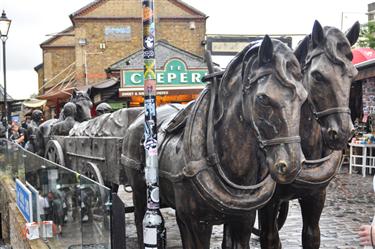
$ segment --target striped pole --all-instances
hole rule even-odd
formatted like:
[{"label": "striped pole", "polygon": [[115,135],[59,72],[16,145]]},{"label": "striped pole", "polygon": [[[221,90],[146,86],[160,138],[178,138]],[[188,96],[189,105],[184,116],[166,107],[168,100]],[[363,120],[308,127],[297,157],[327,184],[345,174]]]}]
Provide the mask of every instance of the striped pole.
[{"label": "striped pole", "polygon": [[143,55],[144,59],[144,100],[145,116],[144,131],[145,143],[144,141],[146,163],[145,170],[145,177],[147,188],[147,209],[143,221],[143,233],[144,249],[166,249],[166,233],[164,225],[164,220],[160,211],[158,168],[158,153],[157,149],[158,145],[157,136],[156,99],[156,65],[154,44],[155,40],[154,6],[154,0],[142,0],[143,16],[143,47],[144,51]]}]

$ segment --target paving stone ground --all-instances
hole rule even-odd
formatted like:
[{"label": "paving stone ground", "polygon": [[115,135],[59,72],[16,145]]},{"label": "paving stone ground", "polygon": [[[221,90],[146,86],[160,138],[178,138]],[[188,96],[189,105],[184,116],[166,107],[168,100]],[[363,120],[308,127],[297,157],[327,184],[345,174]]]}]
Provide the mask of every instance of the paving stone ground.
[{"label": "paving stone ground", "polygon": [[[360,224],[370,224],[375,213],[375,196],[372,185],[372,176],[363,177],[359,174],[348,174],[348,168],[345,164],[328,186],[326,204],[320,221],[321,239],[321,248],[330,249],[353,249],[360,248],[357,234]],[[301,237],[302,224],[299,205],[297,200],[293,200],[290,204],[288,219],[280,233],[283,248],[290,249],[302,248]],[[163,209],[162,212],[166,222],[167,236],[167,249],[177,249],[182,248],[178,228],[175,219],[173,209]],[[127,248],[132,249],[136,249],[136,235],[133,214],[126,214],[126,224]],[[222,237],[222,226],[215,226],[213,232],[211,240],[211,248],[216,249],[220,248]],[[131,195],[121,190],[120,196],[127,205],[131,205]],[[251,241],[251,248],[260,248],[259,241],[257,237],[253,235]]]}]

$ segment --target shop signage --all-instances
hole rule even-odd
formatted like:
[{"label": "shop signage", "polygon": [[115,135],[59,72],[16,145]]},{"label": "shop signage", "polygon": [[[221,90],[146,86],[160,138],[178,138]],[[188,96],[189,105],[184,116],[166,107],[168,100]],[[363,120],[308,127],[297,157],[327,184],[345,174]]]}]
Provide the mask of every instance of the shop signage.
[{"label": "shop signage", "polygon": [[32,201],[32,194],[31,192],[20,180],[16,179],[16,203],[18,208],[26,220],[27,222],[31,223],[33,218]]},{"label": "shop signage", "polygon": [[[207,74],[207,69],[202,68],[196,69],[188,69],[185,63],[181,60],[176,58],[168,61],[165,66],[163,70],[156,70],[157,85],[162,86],[180,86],[205,85],[201,80],[203,76]],[[143,70],[124,70],[122,73],[122,87],[136,87],[143,86]]]}]

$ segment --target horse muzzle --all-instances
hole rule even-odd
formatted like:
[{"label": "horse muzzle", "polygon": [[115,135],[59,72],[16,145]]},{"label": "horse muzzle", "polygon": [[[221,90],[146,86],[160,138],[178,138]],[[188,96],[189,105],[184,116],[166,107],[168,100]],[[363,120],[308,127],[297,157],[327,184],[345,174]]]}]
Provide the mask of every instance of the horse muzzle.
[{"label": "horse muzzle", "polygon": [[272,178],[279,184],[288,184],[294,181],[298,175],[301,169],[303,161],[305,160],[299,143],[294,144],[285,145],[287,148],[281,151],[276,151],[275,153],[276,157],[271,159],[267,160]]},{"label": "horse muzzle", "polygon": [[351,138],[353,135],[353,131],[352,127],[353,127],[351,122],[350,120],[349,125],[343,126],[331,125],[326,129],[322,128],[323,138],[325,143],[330,149],[335,150],[341,150],[345,148],[346,148],[348,142]]}]

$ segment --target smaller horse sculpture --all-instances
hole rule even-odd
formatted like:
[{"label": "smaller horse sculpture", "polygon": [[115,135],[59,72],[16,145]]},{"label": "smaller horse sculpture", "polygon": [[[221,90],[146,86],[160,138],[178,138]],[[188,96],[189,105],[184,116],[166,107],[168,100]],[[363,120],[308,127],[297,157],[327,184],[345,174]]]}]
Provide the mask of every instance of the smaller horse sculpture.
[{"label": "smaller horse sculpture", "polygon": [[[202,92],[198,100],[187,107],[187,122],[169,129],[179,115],[170,106],[158,107],[160,184],[161,203],[176,209],[176,217],[182,239],[183,249],[209,249],[212,225],[226,223],[227,233],[225,240],[226,248],[249,249],[250,232],[255,219],[255,210],[265,205],[272,196],[275,184],[272,178],[281,183],[289,183],[294,180],[299,171],[304,158],[301,151],[299,133],[300,108],[308,95],[302,85],[300,66],[292,51],[283,43],[265,36],[262,42],[251,44],[239,53],[228,66],[219,85],[213,84]],[[146,186],[144,178],[144,149],[141,145],[144,129],[144,116],[139,116],[128,129],[124,138],[121,160],[133,190],[133,199],[135,207],[135,216],[139,244],[143,246],[142,221],[146,206]]]},{"label": "smaller horse sculpture", "polygon": [[[345,36],[339,29],[332,27],[322,27],[319,22],[315,21],[312,34],[306,37],[296,49],[295,53],[303,69],[303,82],[308,92],[308,100],[302,105],[300,130],[302,149],[307,159],[299,175],[293,183],[284,185],[277,185],[275,193],[270,202],[259,211],[261,248],[266,249],[272,248],[277,249],[281,248],[281,243],[278,234],[278,226],[276,220],[280,205],[284,205],[289,200],[298,198],[301,208],[303,222],[302,243],[304,249],[318,249],[320,245],[320,236],[319,221],[324,205],[327,186],[336,173],[341,163],[341,150],[345,148],[351,135],[352,127],[349,105],[349,97],[351,84],[357,74],[357,69],[351,64],[352,56],[351,47],[357,41],[359,34],[359,22],[355,23]],[[286,218],[286,213],[281,215]],[[331,150],[340,150],[334,152]]]},{"label": "smaller horse sculpture", "polygon": [[[69,102],[74,104],[76,109],[74,120],[78,122],[82,122],[91,119],[91,114],[92,102],[90,99],[90,88],[85,91],[79,91],[74,89],[71,97]],[[41,156],[44,156],[45,152],[46,145],[49,139],[51,132],[52,125],[60,121],[64,121],[64,115],[61,115],[60,115],[59,119],[51,119],[44,122],[39,126],[39,130],[36,135],[36,143],[37,145],[34,152]],[[64,135],[57,133],[53,135]],[[63,114],[64,110],[60,111]]]}]

